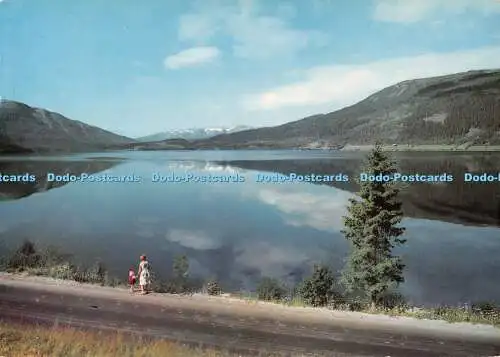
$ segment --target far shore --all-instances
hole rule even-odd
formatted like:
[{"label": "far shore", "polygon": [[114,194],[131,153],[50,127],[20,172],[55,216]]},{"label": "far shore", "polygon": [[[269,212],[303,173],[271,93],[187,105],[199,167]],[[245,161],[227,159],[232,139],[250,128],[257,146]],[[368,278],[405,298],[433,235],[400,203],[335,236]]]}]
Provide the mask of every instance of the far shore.
[{"label": "far shore", "polygon": [[[454,152],[500,152],[500,145],[459,145],[461,146],[453,145],[418,145],[399,144],[395,145],[384,145],[383,148],[386,151],[392,151],[405,152],[412,151],[433,152],[431,151],[440,152],[447,151]],[[349,152],[356,151],[366,152],[372,150],[374,147],[374,145],[346,145],[339,151],[345,151]]]},{"label": "far shore", "polygon": [[[125,148],[105,149],[97,152],[116,151],[210,151],[214,151],[218,150],[229,151],[266,150],[267,151],[285,150],[324,151],[351,152],[368,152],[372,150],[375,145],[354,145],[348,144],[340,148],[328,147],[256,147],[218,148],[190,148],[182,146],[146,147],[134,148]],[[398,144],[382,145],[384,151],[397,152],[500,152],[500,145],[448,145],[442,144],[426,145]],[[82,154],[86,154],[97,153],[94,151],[89,152],[41,152],[19,153],[0,153],[1,160],[18,160],[23,157],[49,157],[61,155]],[[115,160],[122,160],[112,157],[98,157],[98,159]]]}]

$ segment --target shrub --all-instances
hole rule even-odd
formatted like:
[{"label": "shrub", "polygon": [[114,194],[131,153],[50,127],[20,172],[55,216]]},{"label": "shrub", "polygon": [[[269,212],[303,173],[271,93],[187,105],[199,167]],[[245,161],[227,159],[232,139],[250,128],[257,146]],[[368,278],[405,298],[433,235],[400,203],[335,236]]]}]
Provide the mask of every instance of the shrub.
[{"label": "shrub", "polygon": [[88,283],[90,282],[87,269],[80,267],[76,267],[73,272],[73,280],[80,283]]},{"label": "shrub", "polygon": [[397,292],[387,292],[378,299],[377,305],[387,310],[392,310],[396,309],[401,312],[406,311],[409,307],[408,303],[403,295]]},{"label": "shrub", "polygon": [[102,262],[98,261],[94,265],[89,271],[89,282],[104,285],[105,282],[107,278],[107,271],[105,266]]},{"label": "shrub", "polygon": [[482,316],[489,316],[498,315],[500,312],[500,308],[495,304],[491,302],[483,301],[485,302],[480,302],[472,304],[471,309],[474,314]]},{"label": "shrub", "polygon": [[80,267],[73,269],[73,280],[80,283],[84,283],[99,284],[104,285],[108,279],[108,275],[104,265],[100,262],[97,262],[92,268],[88,269]]},{"label": "shrub", "polygon": [[52,275],[51,269],[57,266],[68,265],[69,255],[62,254],[60,251],[53,247],[46,248],[39,251],[33,242],[27,240],[22,244],[6,262],[5,267],[11,271],[27,271],[31,274],[36,275]]},{"label": "shrub", "polygon": [[306,304],[314,306],[325,306],[332,301],[336,305],[342,302],[341,296],[335,289],[335,279],[333,274],[327,266],[315,265],[312,276],[304,280],[300,289],[300,294]]},{"label": "shrub", "polygon": [[452,307],[446,306],[439,306],[432,309],[433,314],[438,317],[441,318],[454,314],[459,310],[457,309]]},{"label": "shrub", "polygon": [[3,257],[0,257],[0,270],[5,271],[9,269],[8,267],[9,265],[9,258],[5,256],[1,256]]},{"label": "shrub", "polygon": [[189,262],[188,258],[184,255],[180,255],[182,256],[177,256],[174,258],[173,267],[173,271],[175,278],[180,279],[184,278],[188,278],[189,274]]},{"label": "shrub", "polygon": [[222,293],[222,290],[219,284],[216,280],[212,280],[208,282],[206,286],[207,294],[212,296],[219,295]]},{"label": "shrub", "polygon": [[40,264],[47,267],[59,265],[66,264],[71,260],[71,255],[69,254],[62,253],[59,249],[55,247],[49,246],[49,247],[42,249],[40,253]]},{"label": "shrub", "polygon": [[272,278],[268,277],[264,277],[260,282],[257,287],[257,291],[258,299],[262,300],[271,301],[275,301],[282,300],[286,296],[287,290],[279,280]]},{"label": "shrub", "polygon": [[40,255],[36,252],[35,244],[27,240],[21,246],[10,258],[7,263],[7,269],[17,271],[24,271],[30,268],[35,268],[39,266],[42,260]]},{"label": "shrub", "polygon": [[106,273],[105,285],[107,286],[114,287],[123,286],[127,286],[128,288],[128,283],[126,280],[117,278],[116,277],[112,277],[107,274]]},{"label": "shrub", "polygon": [[185,285],[182,281],[178,281],[176,279],[172,280],[169,280],[161,284],[161,290],[166,293],[173,294],[179,294],[184,293],[185,289]]},{"label": "shrub", "polygon": [[75,268],[69,263],[64,263],[62,264],[56,265],[49,268],[48,269],[48,275],[53,278],[60,279],[66,279],[64,280],[72,279],[74,278]]},{"label": "shrub", "polygon": [[348,310],[354,312],[358,312],[366,310],[367,306],[369,305],[367,301],[359,297],[354,297],[356,298],[351,299],[346,303]]},{"label": "shrub", "polygon": [[175,256],[172,267],[173,273],[173,278],[164,284],[164,288],[167,293],[178,294],[184,294],[193,292],[193,287],[189,283],[189,261],[186,255]]},{"label": "shrub", "polygon": [[[189,260],[185,255],[175,256],[172,266],[173,275],[168,279],[163,279],[158,273],[153,270],[151,272],[151,279],[152,283],[151,286],[152,290],[159,293],[180,294],[192,294],[197,288],[198,281],[189,278]],[[203,280],[198,285],[203,286]]]},{"label": "shrub", "polygon": [[150,273],[151,285],[150,287],[152,291],[159,293],[166,293],[168,292],[164,282],[160,276],[156,271],[152,270]]}]

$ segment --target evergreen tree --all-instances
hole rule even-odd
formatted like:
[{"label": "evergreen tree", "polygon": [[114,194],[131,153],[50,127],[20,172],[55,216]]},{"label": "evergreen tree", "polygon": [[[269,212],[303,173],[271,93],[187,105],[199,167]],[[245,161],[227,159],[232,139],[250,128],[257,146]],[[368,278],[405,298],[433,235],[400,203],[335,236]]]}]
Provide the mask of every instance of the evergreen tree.
[{"label": "evergreen tree", "polygon": [[[350,241],[352,250],[342,276],[343,282],[349,292],[362,292],[370,301],[373,309],[389,290],[404,281],[403,272],[405,266],[400,257],[393,256],[393,248],[407,242],[401,237],[405,229],[398,226],[403,217],[402,210],[402,203],[398,198],[399,189],[395,181],[391,180],[387,182],[360,182],[359,199],[350,199],[350,204],[347,209],[348,213],[344,218],[344,228],[342,232],[347,240]],[[396,171],[396,165],[382,149],[381,144],[377,144],[368,156],[364,172],[370,175],[393,175]]]},{"label": "evergreen tree", "polygon": [[189,289],[188,283],[189,281],[189,261],[186,255],[175,256],[173,263],[173,268],[174,278],[170,290],[176,293],[186,293]]},{"label": "evergreen tree", "polygon": [[174,259],[173,266],[173,270],[175,278],[180,279],[184,279],[188,277],[189,275],[189,261],[186,255],[179,255],[181,256],[176,256]]}]

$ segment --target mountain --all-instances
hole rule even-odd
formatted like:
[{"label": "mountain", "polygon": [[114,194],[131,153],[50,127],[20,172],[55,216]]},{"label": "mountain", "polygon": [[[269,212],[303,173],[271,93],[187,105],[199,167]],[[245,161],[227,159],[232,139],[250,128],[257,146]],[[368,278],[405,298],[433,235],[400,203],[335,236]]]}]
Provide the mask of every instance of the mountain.
[{"label": "mountain", "polygon": [[136,139],[137,141],[144,142],[153,142],[172,139],[177,139],[194,140],[208,138],[218,135],[223,134],[228,134],[250,129],[252,128],[248,126],[237,126],[230,128],[201,128],[183,129],[171,130],[142,137]]},{"label": "mountain", "polygon": [[[181,148],[188,149],[308,148],[341,148],[347,144],[360,145],[372,144],[378,140],[388,144],[398,144],[421,145],[426,144],[457,145],[500,145],[500,70],[482,70],[459,73],[445,76],[408,80],[386,88],[353,105],[331,113],[315,115],[274,127],[252,129],[186,142]],[[142,148],[147,147],[152,150],[179,149],[180,142],[173,145],[168,140],[151,145],[143,144]]]},{"label": "mountain", "polygon": [[[365,145],[381,141],[387,144],[398,144],[421,145],[426,144],[457,145],[500,145],[500,70],[479,70],[459,73],[445,76],[408,80],[386,88],[351,106],[330,113],[315,115],[278,126],[252,129],[218,135],[209,138],[187,141],[182,149],[237,149],[260,148],[340,148],[348,144]],[[167,139],[164,143],[158,142],[152,146],[145,144],[151,150],[180,148],[178,142],[173,146]]]},{"label": "mountain", "polygon": [[0,100],[0,153],[45,152],[61,152],[84,151],[101,150],[116,145],[121,145],[134,142],[134,140],[78,121],[69,119],[60,114],[43,109],[31,107],[20,102]]},{"label": "mountain", "polygon": [[279,147],[284,148],[307,147],[339,147],[349,144],[372,144],[379,139],[387,144],[500,144],[500,70],[480,70],[444,76],[405,81],[386,88],[351,106],[330,113],[316,115],[278,126],[243,131],[226,135],[220,135],[197,142],[196,147]]}]

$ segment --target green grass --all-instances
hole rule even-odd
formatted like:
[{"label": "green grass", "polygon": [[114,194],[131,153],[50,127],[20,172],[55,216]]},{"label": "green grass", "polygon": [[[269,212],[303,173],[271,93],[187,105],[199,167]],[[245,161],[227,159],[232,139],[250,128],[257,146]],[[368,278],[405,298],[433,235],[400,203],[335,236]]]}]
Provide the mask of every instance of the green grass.
[{"label": "green grass", "polygon": [[[118,333],[103,333],[88,331],[67,327],[54,327],[50,328],[39,326],[0,323],[0,356],[17,357],[120,357],[231,357],[242,356],[241,353],[236,354],[231,352],[211,349],[195,348],[186,347],[176,343],[164,340],[150,340]],[[269,357],[275,355],[264,354]]]},{"label": "green grass", "polygon": [[500,327],[500,311],[497,306],[491,309],[479,309],[476,311],[472,311],[465,307],[438,307],[440,308],[428,309],[423,309],[419,311],[413,312],[406,311],[401,313],[401,315],[413,317],[421,319],[438,320],[443,320],[452,323],[457,323],[464,322],[476,324],[482,324],[491,325],[496,327]]},{"label": "green grass", "polygon": [[[330,308],[336,310],[345,311],[345,310],[371,314],[379,314],[397,317],[409,317],[419,319],[436,320],[445,321],[451,323],[466,323],[491,325],[495,327],[500,327],[500,310],[497,306],[488,303],[478,304],[474,307],[459,306],[455,307],[418,308],[407,306],[398,306],[391,308],[381,308],[371,309],[368,304],[360,304],[355,309],[347,305],[349,304],[337,305]],[[291,299],[276,300],[265,300],[269,303],[282,305],[292,307],[310,307],[300,296],[296,296]],[[256,304],[260,302],[255,293],[245,292],[237,294],[231,295],[236,298],[239,298],[250,303]]]}]

